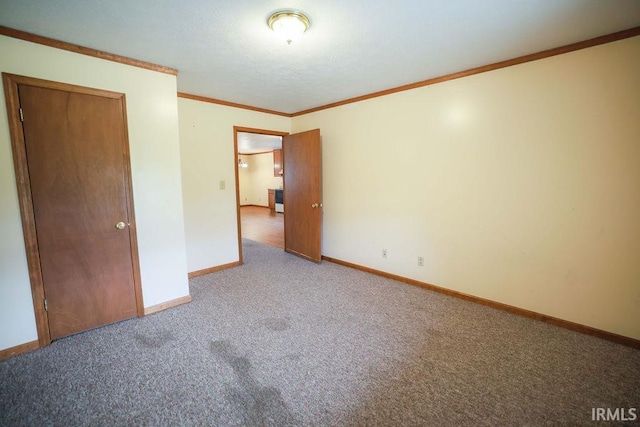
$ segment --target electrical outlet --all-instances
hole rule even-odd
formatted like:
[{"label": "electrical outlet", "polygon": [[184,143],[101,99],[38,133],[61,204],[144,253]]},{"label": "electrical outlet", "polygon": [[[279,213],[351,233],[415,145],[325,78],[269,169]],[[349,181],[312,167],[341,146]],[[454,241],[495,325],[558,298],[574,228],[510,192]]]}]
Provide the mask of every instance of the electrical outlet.
[{"label": "electrical outlet", "polygon": [[225,190],[226,186],[226,184],[224,180],[220,180],[219,183],[219,189],[221,190]]},{"label": "electrical outlet", "polygon": [[424,265],[424,257],[420,256],[418,258],[418,266],[423,267]]},{"label": "electrical outlet", "polygon": [[387,249],[382,249],[382,256],[383,258],[387,258]]}]

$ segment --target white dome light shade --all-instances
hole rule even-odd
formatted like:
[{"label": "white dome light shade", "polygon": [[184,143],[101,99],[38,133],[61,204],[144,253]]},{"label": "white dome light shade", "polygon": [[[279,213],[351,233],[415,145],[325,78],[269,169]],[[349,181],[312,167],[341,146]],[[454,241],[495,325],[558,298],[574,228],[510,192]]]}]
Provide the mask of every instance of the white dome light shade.
[{"label": "white dome light shade", "polygon": [[267,22],[269,27],[281,38],[285,40],[289,44],[301,36],[310,26],[310,21],[303,13],[290,10],[276,12],[270,16]]}]

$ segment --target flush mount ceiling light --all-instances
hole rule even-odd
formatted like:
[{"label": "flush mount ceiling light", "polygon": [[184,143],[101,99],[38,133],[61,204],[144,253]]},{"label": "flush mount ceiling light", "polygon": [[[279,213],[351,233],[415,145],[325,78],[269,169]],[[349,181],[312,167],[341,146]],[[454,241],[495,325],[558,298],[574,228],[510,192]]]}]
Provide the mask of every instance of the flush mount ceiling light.
[{"label": "flush mount ceiling light", "polygon": [[310,26],[310,19],[305,15],[303,13],[291,10],[285,10],[273,13],[267,20],[268,25],[275,33],[289,44],[294,40],[301,36]]}]

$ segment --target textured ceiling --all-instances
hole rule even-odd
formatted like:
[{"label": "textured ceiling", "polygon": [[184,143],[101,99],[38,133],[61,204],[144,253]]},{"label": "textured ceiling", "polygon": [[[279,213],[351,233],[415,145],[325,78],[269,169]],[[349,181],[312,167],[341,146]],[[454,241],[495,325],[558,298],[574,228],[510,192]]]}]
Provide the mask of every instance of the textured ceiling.
[{"label": "textured ceiling", "polygon": [[[107,0],[0,0],[0,25],[40,35],[178,69],[178,91],[289,113],[303,110],[572,43],[630,28],[640,26],[640,0],[402,0],[390,1],[352,0]],[[276,38],[266,25],[267,18],[274,11],[290,7],[306,12],[311,20],[311,28],[301,39],[290,45]]]},{"label": "textured ceiling", "polygon": [[280,136],[267,135],[243,132],[237,132],[238,152],[240,154],[251,154],[262,153],[282,148],[282,137]]}]

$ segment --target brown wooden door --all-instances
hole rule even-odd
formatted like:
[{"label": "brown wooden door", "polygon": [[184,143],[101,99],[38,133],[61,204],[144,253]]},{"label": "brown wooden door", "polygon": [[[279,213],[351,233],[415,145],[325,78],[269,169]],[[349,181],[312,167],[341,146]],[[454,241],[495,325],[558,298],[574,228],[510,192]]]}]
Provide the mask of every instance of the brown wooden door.
[{"label": "brown wooden door", "polygon": [[134,287],[133,261],[128,212],[128,170],[124,160],[128,157],[125,131],[124,100],[22,84],[18,86],[20,104],[23,115],[23,129],[39,256],[47,308],[47,315],[51,340],[103,325],[136,316],[136,293]]},{"label": "brown wooden door", "polygon": [[283,137],[284,217],[285,239],[285,251],[319,263],[321,259],[322,215],[321,139],[319,129],[308,131]]}]

